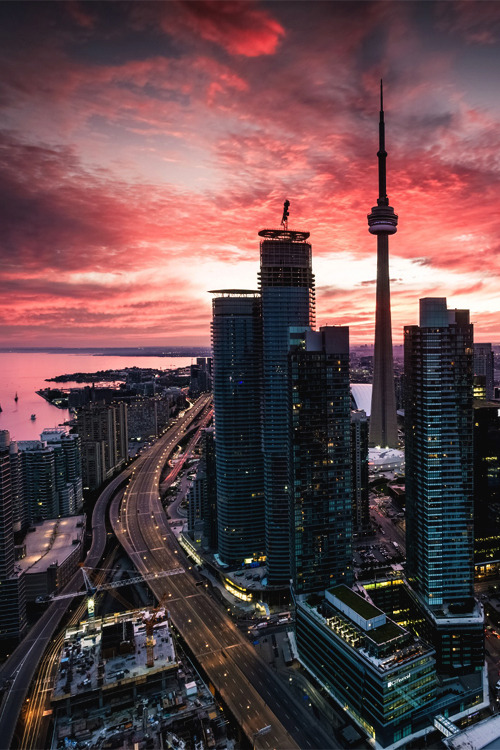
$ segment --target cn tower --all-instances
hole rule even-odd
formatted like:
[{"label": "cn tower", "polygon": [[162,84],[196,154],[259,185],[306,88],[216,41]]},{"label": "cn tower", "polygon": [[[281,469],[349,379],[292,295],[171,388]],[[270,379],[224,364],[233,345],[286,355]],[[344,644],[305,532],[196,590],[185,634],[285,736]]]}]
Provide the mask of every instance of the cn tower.
[{"label": "cn tower", "polygon": [[386,189],[386,171],[385,128],[383,104],[383,89],[381,80],[380,95],[379,147],[377,155],[378,159],[379,193],[376,205],[368,216],[369,232],[377,236],[377,270],[374,366],[369,439],[370,447],[393,448],[398,447],[398,440],[394,378],[391,321],[389,267],[389,248],[388,237],[397,231],[398,218],[389,202]]}]

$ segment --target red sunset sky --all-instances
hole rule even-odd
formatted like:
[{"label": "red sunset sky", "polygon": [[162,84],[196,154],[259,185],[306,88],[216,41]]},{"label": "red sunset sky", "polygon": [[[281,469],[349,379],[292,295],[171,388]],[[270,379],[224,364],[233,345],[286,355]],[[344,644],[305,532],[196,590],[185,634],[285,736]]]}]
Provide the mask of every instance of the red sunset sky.
[{"label": "red sunset sky", "polygon": [[500,2],[206,2],[7,2],[0,4],[0,276],[2,294],[0,337],[1,346],[53,346],[207,344],[212,301],[205,290],[226,287],[257,288],[258,229],[280,225],[283,200],[290,199],[290,228],[310,230],[316,279],[318,323],[350,325],[352,342],[372,342],[374,316],[376,241],[368,232],[366,217],[377,196],[378,80],[384,77],[387,131],[389,199],[399,217],[399,232],[390,242],[394,341],[402,341],[402,325],[416,323],[420,296],[447,296],[451,306],[470,308],[477,341],[500,342]]}]

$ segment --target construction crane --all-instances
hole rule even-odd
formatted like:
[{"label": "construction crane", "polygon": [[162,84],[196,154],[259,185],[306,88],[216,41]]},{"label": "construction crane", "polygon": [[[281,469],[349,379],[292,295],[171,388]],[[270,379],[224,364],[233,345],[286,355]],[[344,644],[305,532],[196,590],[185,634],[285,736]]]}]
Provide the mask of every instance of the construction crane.
[{"label": "construction crane", "polygon": [[149,669],[154,666],[154,648],[155,644],[154,635],[154,625],[168,619],[168,615],[165,610],[164,605],[167,598],[167,594],[164,594],[155,608],[149,608],[143,612],[143,619],[146,629],[146,640],[147,658],[146,665]]},{"label": "construction crane", "polygon": [[176,575],[185,572],[184,568],[180,567],[164,571],[133,576],[134,577],[95,586],[91,581],[88,573],[93,569],[81,567],[85,589],[74,592],[57,595],[51,595],[36,598],[37,603],[44,603],[51,602],[83,595],[87,595],[87,606],[89,618],[93,618],[95,613],[95,598],[96,594],[106,591],[113,590],[120,587],[137,584],[150,580]]}]

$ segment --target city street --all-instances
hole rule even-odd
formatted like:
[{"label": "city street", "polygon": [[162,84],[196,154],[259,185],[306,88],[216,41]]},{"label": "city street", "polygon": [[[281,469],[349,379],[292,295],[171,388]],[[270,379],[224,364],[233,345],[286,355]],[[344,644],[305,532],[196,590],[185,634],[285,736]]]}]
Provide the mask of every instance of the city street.
[{"label": "city street", "polygon": [[[183,574],[147,582],[157,598],[167,607],[173,623],[227,706],[251,741],[260,729],[269,725],[273,728],[259,738],[258,748],[337,748],[342,746],[320,728],[317,723],[289,693],[280,680],[259,657],[252,646],[238,630],[220,604],[198,587],[192,575],[187,571]],[[170,528],[158,494],[158,484],[162,467],[187,429],[187,416],[192,422],[194,408],[199,414],[208,403],[208,398],[202,396],[188,413],[149,450],[146,463],[134,476],[121,503],[115,500],[112,505],[111,518],[117,537],[138,570],[142,573],[171,569],[185,565],[183,554]]]}]

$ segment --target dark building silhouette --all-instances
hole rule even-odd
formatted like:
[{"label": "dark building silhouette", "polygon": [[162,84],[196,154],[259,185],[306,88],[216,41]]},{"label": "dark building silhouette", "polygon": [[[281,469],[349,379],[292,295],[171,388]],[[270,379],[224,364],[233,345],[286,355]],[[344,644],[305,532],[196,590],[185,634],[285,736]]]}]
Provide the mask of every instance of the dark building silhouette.
[{"label": "dark building silhouette", "polygon": [[216,456],[214,428],[213,426],[205,428],[202,432],[202,454],[205,476],[205,486],[204,505],[202,510],[203,530],[203,538],[205,546],[212,550],[216,550],[218,545],[217,499]]},{"label": "dark building silhouette", "polygon": [[371,447],[387,447],[396,448],[398,444],[391,322],[388,236],[396,233],[398,218],[389,204],[386,189],[386,171],[385,130],[382,91],[381,85],[378,164],[379,168],[379,194],[376,205],[368,216],[369,232],[377,236],[377,271],[376,306],[373,384],[369,440]]},{"label": "dark building silhouette", "polygon": [[0,642],[14,642],[21,638],[27,626],[26,611],[25,575],[16,571],[15,566],[13,494],[16,490],[12,480],[10,450],[10,433],[6,430],[0,430],[0,437]]},{"label": "dark building silhouette", "polygon": [[82,471],[84,489],[96,489],[124,465],[128,457],[128,438],[127,405],[123,402],[117,402],[113,404],[96,403],[81,408],[77,413],[75,430],[81,439]]},{"label": "dark building silhouette", "polygon": [[475,564],[495,565],[495,571],[500,561],[500,417],[498,404],[482,400],[474,400],[474,524],[475,546]]},{"label": "dark building silhouette", "polygon": [[241,564],[245,558],[263,558],[265,547],[263,465],[261,438],[261,361],[260,357],[262,336],[259,292],[244,290],[221,290],[214,292],[212,329],[214,422],[216,441],[216,459],[218,550],[221,560],[228,565]]},{"label": "dark building silhouette", "polygon": [[269,585],[288,585],[290,578],[290,514],[289,461],[287,436],[289,427],[288,374],[289,327],[314,327],[315,317],[314,294],[314,277],[312,271],[311,245],[307,242],[309,232],[288,231],[285,224],[285,229],[266,229],[259,232],[262,239],[260,247],[261,268],[260,273],[260,286],[262,302],[263,360],[262,436],[263,440],[266,541],[266,553]]},{"label": "dark building silhouette", "polygon": [[352,530],[349,363],[349,329],[345,327],[323,327],[318,332],[293,330],[289,357],[290,375],[289,383],[291,399],[290,452],[292,499],[292,578],[296,595],[323,590],[336,583],[352,584]]},{"label": "dark building silhouette", "polygon": [[484,397],[487,401],[493,399],[494,395],[494,355],[491,343],[474,343],[474,376],[484,379],[484,389],[485,387]]},{"label": "dark building silhouette", "polygon": [[200,357],[196,359],[196,364],[192,364],[190,367],[190,377],[189,392],[191,396],[197,396],[201,393],[210,391],[212,386],[212,379],[211,375],[212,371],[212,358],[204,358]]}]

